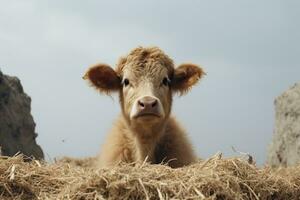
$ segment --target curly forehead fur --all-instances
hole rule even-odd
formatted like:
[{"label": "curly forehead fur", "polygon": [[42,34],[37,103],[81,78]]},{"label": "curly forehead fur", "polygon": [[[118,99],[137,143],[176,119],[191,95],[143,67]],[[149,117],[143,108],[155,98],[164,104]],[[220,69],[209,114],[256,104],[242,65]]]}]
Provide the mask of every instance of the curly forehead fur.
[{"label": "curly forehead fur", "polygon": [[121,57],[117,65],[116,71],[117,73],[118,74],[122,76],[124,68],[129,67],[133,70],[137,71],[146,70],[154,70],[159,66],[167,68],[168,73],[171,77],[172,76],[174,72],[174,67],[173,60],[157,47],[151,47],[147,48],[139,47],[134,49],[125,57]]}]

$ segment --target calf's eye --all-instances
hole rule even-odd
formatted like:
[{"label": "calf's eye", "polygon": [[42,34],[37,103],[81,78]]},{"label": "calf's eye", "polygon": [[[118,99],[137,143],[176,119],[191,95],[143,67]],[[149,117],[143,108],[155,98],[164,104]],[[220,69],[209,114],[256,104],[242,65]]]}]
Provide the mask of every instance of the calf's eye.
[{"label": "calf's eye", "polygon": [[162,82],[163,85],[168,86],[169,84],[169,79],[166,77],[165,77]]},{"label": "calf's eye", "polygon": [[128,79],[124,79],[123,84],[125,87],[129,85],[129,80]]}]

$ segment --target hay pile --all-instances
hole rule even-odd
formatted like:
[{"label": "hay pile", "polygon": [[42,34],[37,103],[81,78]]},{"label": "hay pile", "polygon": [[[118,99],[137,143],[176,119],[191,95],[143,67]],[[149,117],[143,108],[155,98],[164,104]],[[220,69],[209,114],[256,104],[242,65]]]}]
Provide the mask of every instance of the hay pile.
[{"label": "hay pile", "polygon": [[178,169],[172,169],[166,166],[160,165],[150,165],[145,163],[134,166],[128,165],[123,165],[110,169],[94,169],[83,164],[78,161],[74,162],[70,159],[66,159],[53,164],[41,163],[37,161],[27,162],[23,162],[21,156],[10,158],[4,157],[0,157],[0,199],[298,199],[300,196],[300,166],[292,168],[271,169],[267,167],[259,168],[252,164],[241,158],[222,159],[219,155],[190,166]]}]

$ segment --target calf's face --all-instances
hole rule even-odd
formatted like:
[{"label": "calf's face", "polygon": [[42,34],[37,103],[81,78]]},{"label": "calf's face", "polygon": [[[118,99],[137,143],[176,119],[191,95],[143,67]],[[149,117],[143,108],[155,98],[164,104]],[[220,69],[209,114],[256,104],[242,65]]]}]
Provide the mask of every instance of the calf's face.
[{"label": "calf's face", "polygon": [[141,66],[135,65],[133,62],[132,64],[128,64],[123,67],[122,74],[120,97],[123,112],[129,122],[140,123],[144,123],[145,120],[149,123],[155,123],[164,119],[169,115],[171,107],[172,99],[172,95],[170,85],[170,71],[164,66],[158,63]]},{"label": "calf's face", "polygon": [[123,114],[130,126],[131,125],[139,125],[144,126],[162,123],[167,119],[171,111],[172,99],[172,95],[174,92],[178,92],[182,94],[189,90],[203,75],[204,73],[200,67],[192,64],[185,64],[181,65],[175,69],[172,60],[159,49],[157,48],[136,48],[127,57],[121,58],[115,71],[110,66],[103,64],[98,64],[89,68],[84,77],[84,78],[89,80],[92,85],[101,92],[107,93],[114,92],[119,92],[121,106]]}]

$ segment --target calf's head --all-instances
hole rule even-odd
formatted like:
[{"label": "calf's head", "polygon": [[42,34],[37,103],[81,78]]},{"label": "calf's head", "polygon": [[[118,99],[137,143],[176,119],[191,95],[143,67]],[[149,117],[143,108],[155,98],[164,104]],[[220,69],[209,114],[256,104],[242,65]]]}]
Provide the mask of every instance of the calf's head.
[{"label": "calf's head", "polygon": [[151,126],[164,123],[168,117],[171,111],[172,99],[172,94],[178,92],[183,94],[189,90],[202,77],[204,73],[202,69],[196,65],[192,64],[183,64],[175,68],[172,60],[157,47],[147,48],[140,47],[131,51],[128,56],[121,58],[115,70],[105,64],[98,64],[89,68],[84,77],[86,79],[97,89],[101,92],[108,94],[112,92],[119,92],[120,101],[123,115],[129,125],[136,126]]}]

